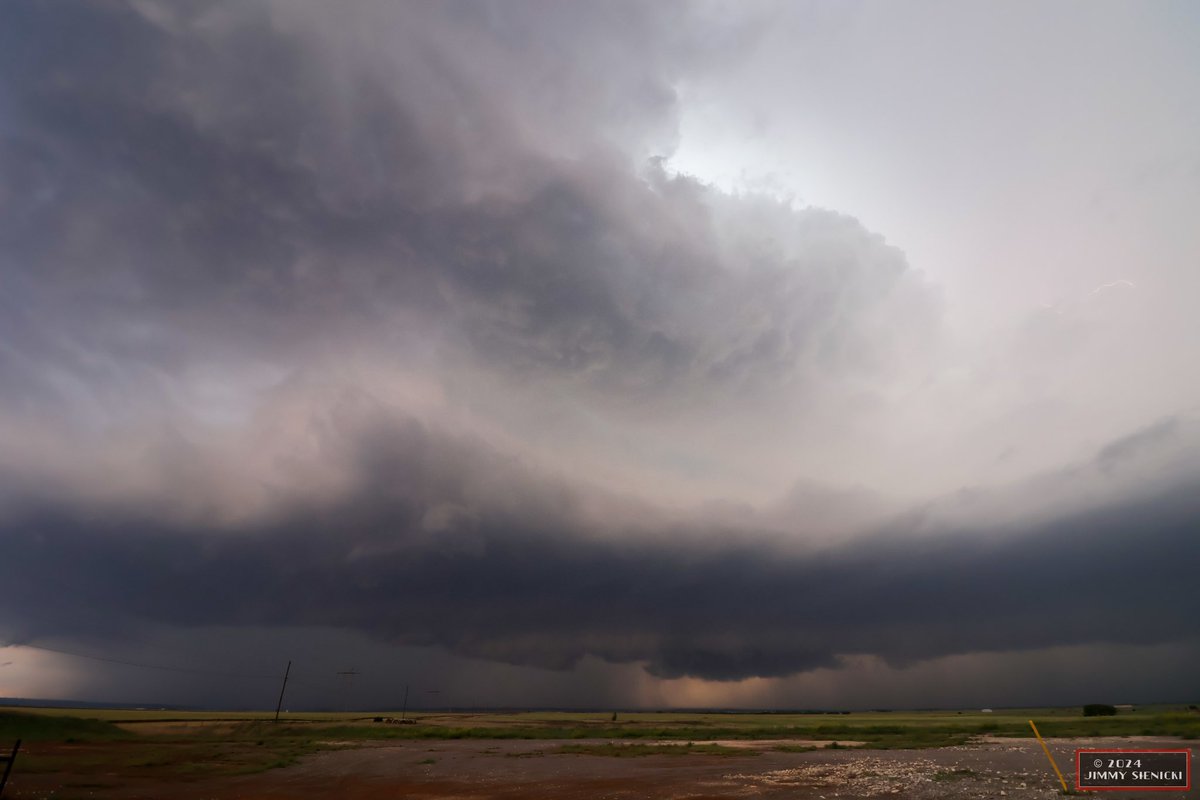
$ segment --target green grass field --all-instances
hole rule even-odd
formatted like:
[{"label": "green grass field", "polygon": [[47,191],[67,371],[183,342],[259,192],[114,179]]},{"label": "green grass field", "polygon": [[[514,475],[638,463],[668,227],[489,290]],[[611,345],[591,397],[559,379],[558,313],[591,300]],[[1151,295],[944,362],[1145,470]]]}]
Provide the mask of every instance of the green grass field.
[{"label": "green grass field", "polygon": [[0,746],[20,737],[27,745],[19,760],[22,772],[125,775],[176,778],[244,774],[285,766],[312,752],[391,740],[575,740],[549,752],[560,755],[734,755],[738,752],[714,742],[722,740],[795,740],[795,744],[773,742],[772,749],[797,752],[810,751],[813,739],[866,749],[928,748],[963,744],[978,736],[1029,737],[1028,719],[1035,719],[1044,737],[1141,736],[1175,736],[1194,740],[1200,733],[1200,714],[1178,707],[1152,707],[1108,717],[1083,717],[1080,709],[1008,709],[986,714],[978,711],[868,712],[845,714],[679,713],[620,713],[614,723],[611,713],[530,712],[526,713],[416,713],[414,724],[399,725],[373,722],[375,716],[394,717],[396,712],[286,714],[277,725],[271,713],[35,708],[0,709]]},{"label": "green grass field", "polygon": [[216,735],[235,738],[303,740],[313,738],[349,740],[382,739],[655,739],[680,740],[781,738],[859,740],[870,746],[937,746],[984,734],[1023,737],[1030,735],[1028,720],[1034,719],[1045,737],[1129,736],[1134,735],[1176,736],[1193,740],[1200,734],[1200,714],[1180,706],[1157,706],[1107,717],[1083,717],[1079,708],[1002,709],[990,714],[976,711],[864,712],[845,714],[692,713],[680,712],[622,712],[614,723],[611,712],[443,713],[409,713],[415,724],[393,725],[374,723],[373,717],[397,717],[397,712],[311,713],[284,714],[279,724],[272,723],[273,712],[231,712],[40,708],[0,709],[0,738],[102,740],[133,736],[185,736]]}]

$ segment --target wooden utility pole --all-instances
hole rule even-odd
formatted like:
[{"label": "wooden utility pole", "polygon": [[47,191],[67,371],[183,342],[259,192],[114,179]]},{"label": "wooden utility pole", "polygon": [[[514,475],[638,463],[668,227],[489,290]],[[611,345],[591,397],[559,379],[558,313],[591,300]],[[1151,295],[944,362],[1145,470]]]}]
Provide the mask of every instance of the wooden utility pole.
[{"label": "wooden utility pole", "polygon": [[284,693],[290,672],[291,661],[289,659],[283,680],[275,714],[274,722],[275,720],[276,724],[279,720],[280,711],[282,704]]}]

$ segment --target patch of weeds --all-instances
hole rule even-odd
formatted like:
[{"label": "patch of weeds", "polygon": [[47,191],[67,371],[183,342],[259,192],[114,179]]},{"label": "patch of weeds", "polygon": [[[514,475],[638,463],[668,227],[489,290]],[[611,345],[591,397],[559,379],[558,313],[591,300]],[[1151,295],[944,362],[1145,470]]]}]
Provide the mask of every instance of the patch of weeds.
[{"label": "patch of weeds", "polygon": [[947,771],[942,771],[936,772],[933,776],[933,780],[939,782],[944,782],[978,778],[977,774],[974,770],[967,768],[958,768]]},{"label": "patch of weeds", "polygon": [[416,763],[420,765],[431,765],[437,763],[437,758],[426,758]]},{"label": "patch of weeds", "polygon": [[102,742],[135,739],[133,735],[106,721],[68,716],[52,716],[14,711],[0,711],[0,741],[20,739],[27,743],[56,741],[69,743]]}]

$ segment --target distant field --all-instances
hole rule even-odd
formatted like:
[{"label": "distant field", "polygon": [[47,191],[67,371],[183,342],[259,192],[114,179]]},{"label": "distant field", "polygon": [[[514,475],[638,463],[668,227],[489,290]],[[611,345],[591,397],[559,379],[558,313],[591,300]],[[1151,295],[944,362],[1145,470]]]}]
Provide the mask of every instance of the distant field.
[{"label": "distant field", "polygon": [[[1188,739],[1200,737],[1200,714],[1180,706],[1153,706],[1111,717],[1083,717],[1079,708],[1002,709],[990,714],[975,710],[951,711],[858,712],[847,714],[818,714],[619,712],[614,723],[611,712],[436,712],[408,713],[414,724],[399,725],[373,722],[375,717],[399,718],[397,711],[332,713],[311,712],[282,714],[280,725],[272,724],[273,712],[231,712],[104,709],[28,708],[0,710],[0,737],[20,735],[18,727],[46,727],[53,720],[75,720],[75,738],[82,741],[99,734],[86,723],[111,723],[112,730],[142,736],[196,737],[203,734],[271,741],[405,739],[624,739],[639,740],[780,739],[855,740],[870,748],[930,747],[959,744],[979,735],[1026,737],[1031,733],[1027,721],[1034,719],[1045,737],[1132,736],[1176,736]],[[44,718],[41,724],[28,717]]]}]

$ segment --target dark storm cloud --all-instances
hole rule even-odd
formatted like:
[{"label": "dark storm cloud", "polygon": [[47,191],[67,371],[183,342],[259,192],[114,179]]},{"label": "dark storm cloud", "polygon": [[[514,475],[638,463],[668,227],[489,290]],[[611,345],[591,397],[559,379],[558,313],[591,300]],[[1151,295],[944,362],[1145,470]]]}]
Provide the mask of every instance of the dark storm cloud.
[{"label": "dark storm cloud", "polygon": [[[422,340],[441,342],[445,352],[513,373],[579,377],[607,397],[692,396],[700,388],[806,385],[819,373],[858,364],[882,346],[857,330],[897,290],[913,282],[901,254],[852,220],[826,211],[744,210],[705,186],[638,165],[646,142],[670,137],[676,108],[672,84],[683,67],[728,51],[737,35],[707,35],[675,6],[616,5],[565,13],[556,5],[361,5],[343,20],[319,5],[16,4],[6,10],[2,55],[3,273],[15,313],[5,317],[5,339],[20,345],[4,358],[5,385],[26,407],[69,406],[54,370],[96,395],[147,380],[145,370],[169,374],[198,359],[250,353],[301,363],[313,352]],[[732,218],[739,240],[721,241],[720,218]]]},{"label": "dark storm cloud", "polygon": [[98,633],[132,634],[148,626],[324,626],[356,630],[395,644],[441,646],[456,654],[557,669],[571,667],[587,654],[617,662],[643,662],[654,675],[726,679],[785,675],[838,664],[840,656],[869,652],[898,665],[958,653],[1021,650],[1090,643],[1147,644],[1189,640],[1200,604],[1194,585],[1194,565],[1200,556],[1200,488],[1194,479],[1101,509],[1064,515],[1003,536],[983,526],[912,534],[901,524],[852,545],[806,552],[720,530],[691,530],[687,548],[673,529],[608,530],[585,515],[586,493],[512,469],[496,455],[408,422],[373,432],[359,492],[348,501],[214,534],[210,529],[79,507],[32,508],[4,523],[5,558],[0,566],[0,596],[5,634],[15,642]]},{"label": "dark storm cloud", "polygon": [[[869,489],[833,494],[804,480],[769,514],[736,505],[756,482],[819,475],[845,436],[875,450],[874,431],[855,416],[882,417],[888,390],[910,397],[924,375],[888,385],[888,376],[938,328],[938,297],[895,248],[848,215],[726,193],[661,168],[676,132],[679,83],[739,56],[747,30],[670,3],[276,3],[7,3],[0,28],[0,629],[11,640],[129,635],[151,628],[324,626],[490,660],[567,669],[585,656],[646,665],[654,675],[724,679],[780,675],[836,664],[844,654],[879,654],[897,664],[949,654],[1092,642],[1171,642],[1197,609],[1188,566],[1196,558],[1194,470],[1115,496],[1104,510],[1043,513],[1002,529],[970,506],[906,518],[847,544],[812,547],[809,526],[859,530],[894,507]],[[1170,426],[1105,449],[1096,468],[1121,473],[1128,456],[1184,435]],[[697,523],[660,484],[679,478],[682,496],[730,501],[729,510]],[[378,406],[367,429],[338,422],[348,395]],[[293,386],[332,387],[288,406]],[[636,484],[637,498],[595,487]]]}]

